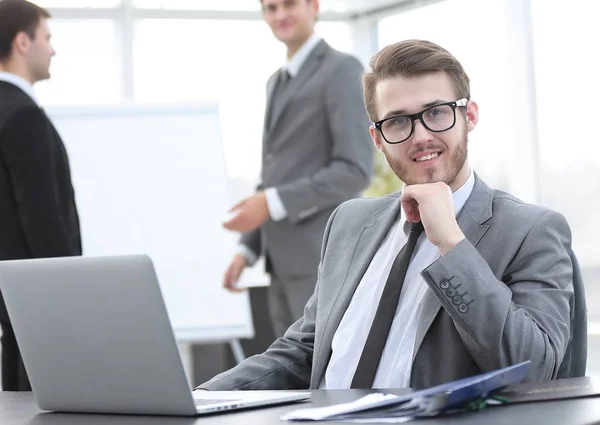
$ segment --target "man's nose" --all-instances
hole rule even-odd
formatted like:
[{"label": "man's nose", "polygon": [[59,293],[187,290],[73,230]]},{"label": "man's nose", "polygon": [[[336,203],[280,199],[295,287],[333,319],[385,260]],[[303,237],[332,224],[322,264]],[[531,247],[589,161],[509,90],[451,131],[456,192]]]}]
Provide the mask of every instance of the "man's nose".
[{"label": "man's nose", "polygon": [[416,119],[414,122],[413,134],[411,138],[411,143],[418,145],[419,144],[426,143],[431,141],[433,137],[432,133],[425,127],[420,119]]}]

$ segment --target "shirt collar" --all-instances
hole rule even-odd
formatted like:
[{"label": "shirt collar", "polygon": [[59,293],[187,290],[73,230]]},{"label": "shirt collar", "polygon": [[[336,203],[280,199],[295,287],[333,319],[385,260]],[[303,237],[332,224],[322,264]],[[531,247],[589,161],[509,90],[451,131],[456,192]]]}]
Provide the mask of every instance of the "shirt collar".
[{"label": "shirt collar", "polygon": [[10,83],[19,88],[29,96],[31,97],[33,101],[39,105],[39,102],[33,90],[33,85],[29,82],[23,78],[15,74],[7,72],[0,72],[0,81],[4,81]]},{"label": "shirt collar", "polygon": [[288,71],[288,72],[293,79],[299,72],[302,66],[310,54],[321,40],[323,38],[314,32],[311,36],[292,57],[287,60],[283,68]]},{"label": "shirt collar", "polygon": [[[474,187],[475,181],[475,177],[472,169],[469,176],[467,180],[460,188],[452,193],[453,199],[455,215],[456,216],[458,215],[464,206],[467,200],[471,194]],[[404,231],[404,233],[408,235],[408,228],[405,216],[402,212],[401,217],[400,225]]]}]

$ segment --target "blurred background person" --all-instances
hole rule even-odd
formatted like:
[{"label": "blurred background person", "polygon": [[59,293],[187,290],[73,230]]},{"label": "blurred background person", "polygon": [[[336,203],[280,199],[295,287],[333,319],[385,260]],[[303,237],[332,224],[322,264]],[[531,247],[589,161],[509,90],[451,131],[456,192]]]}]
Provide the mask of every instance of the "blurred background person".
[{"label": "blurred background person", "polygon": [[[33,91],[33,86],[36,82],[50,78],[49,68],[52,57],[55,53],[51,45],[48,24],[49,12],[26,0],[0,0],[0,236],[0,260],[6,260],[81,255],[82,251],[78,216],[74,196],[67,153],[59,135],[39,105]],[[2,388],[6,391],[31,391],[30,385],[3,300],[0,295],[0,322],[2,330]]]},{"label": "blurred background person", "polygon": [[374,150],[369,140],[368,121],[362,101],[360,77],[364,69],[357,58],[333,49],[315,31],[319,7],[319,0],[261,0],[262,15],[276,38],[287,47],[286,63],[269,78],[267,85],[267,105],[264,124],[261,181],[256,193],[233,207],[234,217],[224,224],[227,229],[242,232],[240,252],[235,255],[224,275],[224,286],[232,290],[245,267],[264,255],[271,282],[267,292],[270,315],[276,338],[281,336],[292,323],[301,317],[304,307],[314,290],[324,228],[331,213],[343,201],[358,196],[369,184],[372,172]]}]

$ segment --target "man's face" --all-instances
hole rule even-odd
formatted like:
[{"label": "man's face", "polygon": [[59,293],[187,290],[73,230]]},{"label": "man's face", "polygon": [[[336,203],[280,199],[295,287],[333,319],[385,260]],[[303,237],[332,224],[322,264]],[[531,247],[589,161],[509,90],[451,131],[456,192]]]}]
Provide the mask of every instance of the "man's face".
[{"label": "man's face", "polygon": [[[371,135],[378,150],[382,151],[388,163],[397,176],[407,185],[440,182],[444,182],[456,190],[452,183],[460,180],[464,181],[468,177],[469,169],[467,158],[467,135],[477,124],[477,106],[474,101],[469,101],[466,107],[456,107],[456,123],[451,129],[440,133],[428,131],[419,119],[415,121],[413,134],[404,142],[397,144],[388,144],[378,130],[371,128]],[[458,100],[450,78],[444,71],[412,77],[398,76],[383,80],[377,84],[375,98],[379,120],[389,116],[414,114],[434,105]]]},{"label": "man's face", "polygon": [[50,42],[51,33],[48,26],[47,19],[41,19],[35,33],[35,38],[29,41],[25,50],[25,58],[28,70],[32,80],[32,83],[38,81],[50,78],[50,64],[52,56],[54,56],[55,52]]},{"label": "man's face", "polygon": [[318,0],[262,0],[262,6],[263,16],[276,38],[280,41],[286,44],[299,44],[304,42],[313,32],[319,8]]}]

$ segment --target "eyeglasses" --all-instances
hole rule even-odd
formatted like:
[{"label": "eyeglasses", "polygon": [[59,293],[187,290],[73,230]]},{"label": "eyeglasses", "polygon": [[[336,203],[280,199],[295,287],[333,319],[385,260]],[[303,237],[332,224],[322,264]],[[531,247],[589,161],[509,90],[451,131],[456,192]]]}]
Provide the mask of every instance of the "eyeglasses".
[{"label": "eyeglasses", "polygon": [[376,122],[372,122],[372,126],[380,132],[387,143],[392,144],[402,143],[410,138],[414,131],[414,123],[416,119],[420,120],[424,127],[431,132],[444,132],[454,127],[456,120],[456,107],[466,107],[468,100],[467,98],[462,98],[456,101],[438,104],[411,115],[402,115],[392,116]]}]

